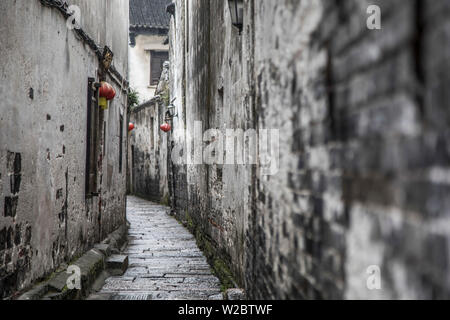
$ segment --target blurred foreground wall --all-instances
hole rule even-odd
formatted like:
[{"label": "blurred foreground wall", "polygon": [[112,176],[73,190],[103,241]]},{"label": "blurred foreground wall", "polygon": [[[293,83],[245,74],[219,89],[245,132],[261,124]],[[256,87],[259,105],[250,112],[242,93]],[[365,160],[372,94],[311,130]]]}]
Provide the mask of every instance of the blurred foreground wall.
[{"label": "blurred foreground wall", "polygon": [[[450,2],[445,0],[340,0],[245,0],[243,33],[232,25],[227,1],[176,0],[176,13],[171,22],[171,99],[175,97],[178,116],[173,122],[174,131],[171,137],[177,153],[189,158],[194,154],[194,145],[184,142],[195,133],[195,121],[201,121],[202,132],[208,129],[279,129],[279,171],[268,175],[262,174],[261,165],[210,165],[180,162],[173,167],[172,203],[178,216],[193,230],[218,273],[232,285],[244,286],[250,298],[333,299],[356,298],[450,298],[450,196],[449,72],[450,64]],[[371,3],[381,6],[382,30],[367,29],[367,8]],[[381,278],[381,290],[370,290],[375,284],[379,270]],[[212,135],[203,144],[203,148],[215,141]]]}]

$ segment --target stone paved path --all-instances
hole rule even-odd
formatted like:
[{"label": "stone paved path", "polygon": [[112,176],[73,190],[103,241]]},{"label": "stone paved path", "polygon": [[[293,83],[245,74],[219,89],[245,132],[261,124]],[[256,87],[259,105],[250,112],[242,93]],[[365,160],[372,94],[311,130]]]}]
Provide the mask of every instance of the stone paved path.
[{"label": "stone paved path", "polygon": [[212,273],[204,255],[197,247],[194,237],[180,224],[173,218],[167,215],[168,208],[136,197],[129,196],[127,200],[127,218],[130,223],[128,238],[129,244],[127,250],[123,253],[129,255],[129,268],[123,276],[113,277],[108,278],[100,292],[91,296],[90,299],[111,299],[118,300],[125,299],[142,300],[217,299],[221,299],[220,282]]}]

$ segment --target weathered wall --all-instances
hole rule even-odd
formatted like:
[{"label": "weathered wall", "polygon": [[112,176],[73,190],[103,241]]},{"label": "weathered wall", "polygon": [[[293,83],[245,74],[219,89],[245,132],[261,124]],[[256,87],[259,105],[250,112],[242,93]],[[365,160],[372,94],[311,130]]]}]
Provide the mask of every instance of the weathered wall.
[{"label": "weathered wall", "polygon": [[[172,204],[179,219],[184,220],[196,234],[202,247],[229,286],[235,285],[230,273],[229,266],[240,282],[243,282],[244,260],[245,221],[250,195],[251,167],[218,164],[202,165],[195,159],[193,145],[189,138],[194,136],[196,121],[201,121],[201,132],[211,128],[223,131],[228,128],[241,128],[245,130],[252,127],[252,114],[246,113],[250,105],[241,102],[244,92],[248,91],[247,84],[240,71],[242,56],[239,49],[241,45],[237,31],[224,21],[229,18],[227,2],[221,1],[177,1],[177,12],[187,14],[176,14],[172,21],[171,46],[171,99],[177,98],[175,103],[179,117],[174,120],[173,140],[174,144],[173,155],[175,159],[181,155],[181,162],[173,166],[173,193]],[[212,255],[212,248],[217,251],[217,258]]]},{"label": "weathered wall", "polygon": [[[68,263],[125,222],[126,125],[123,123],[123,169],[119,171],[119,113],[126,120],[126,93],[108,76],[107,81],[115,86],[117,96],[104,113],[105,140],[99,160],[99,195],[85,199],[86,134],[87,130],[87,98],[88,76],[98,79],[97,72],[99,64],[94,52],[66,27],[66,19],[55,9],[44,7],[38,0],[7,0],[0,3],[0,150],[0,297],[6,297],[48,274],[63,263]],[[69,2],[80,7],[82,16],[81,27],[100,46],[108,45],[114,53],[114,66],[121,75],[127,76],[128,35],[128,0],[102,1],[74,0]]]},{"label": "weathered wall", "polygon": [[[273,175],[262,175],[259,166],[175,164],[173,168],[172,203],[179,217],[191,227],[218,270],[231,269],[237,282],[246,289],[250,298],[331,298],[446,298],[450,297],[449,261],[449,231],[448,170],[449,160],[448,111],[449,23],[445,18],[450,8],[448,1],[339,0],[245,0],[245,17],[242,35],[232,26],[226,1],[178,0],[171,24],[171,93],[181,117],[174,121],[173,143],[177,147],[194,134],[194,121],[202,121],[203,129],[280,129],[279,171]],[[382,30],[368,30],[366,26],[368,4],[378,4],[382,10]],[[371,265],[380,266],[383,290],[368,290],[366,270]],[[188,143],[184,148],[174,148],[190,158],[194,147]]]},{"label": "weathered wall", "polygon": [[170,22],[169,45],[170,73],[169,90],[171,100],[175,99],[174,104],[178,117],[173,120],[173,130],[169,139],[170,143],[169,150],[170,161],[169,172],[169,188],[171,196],[171,205],[174,211],[179,215],[185,213],[188,205],[187,192],[187,168],[186,164],[182,162],[177,164],[172,161],[172,152],[179,154],[183,154],[183,150],[172,150],[176,146],[183,146],[185,142],[186,132],[185,130],[186,126],[186,50],[185,50],[188,38],[185,34],[186,28],[186,11],[188,2],[181,1],[176,3],[176,12],[181,12],[173,17]]},{"label": "weathered wall", "polygon": [[130,193],[134,194],[152,201],[168,204],[169,198],[168,169],[168,135],[160,130],[160,125],[164,123],[166,116],[168,101],[168,77],[169,65],[166,61],[162,74],[161,79],[154,98],[132,109],[129,121],[135,125],[135,129],[129,133],[129,159],[131,188]]}]

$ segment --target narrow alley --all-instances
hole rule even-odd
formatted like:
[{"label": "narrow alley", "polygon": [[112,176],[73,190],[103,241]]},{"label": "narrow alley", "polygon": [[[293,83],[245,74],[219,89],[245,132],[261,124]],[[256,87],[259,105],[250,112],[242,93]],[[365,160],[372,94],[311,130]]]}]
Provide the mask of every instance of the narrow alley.
[{"label": "narrow alley", "polygon": [[359,300],[450,299],[450,0],[18,0],[0,0],[0,300],[117,300],[172,300],[203,300],[198,303],[227,305],[229,300]]},{"label": "narrow alley", "polygon": [[115,300],[176,300],[180,299],[187,300],[209,299],[218,300],[222,298],[220,282],[211,272],[205,257],[198,248],[194,237],[179,223],[167,214],[171,209],[130,195],[127,199],[127,219],[130,224],[128,235],[128,247],[125,253],[129,258],[129,267],[123,276],[111,277],[107,279],[105,284],[100,292],[91,295],[88,299]]}]

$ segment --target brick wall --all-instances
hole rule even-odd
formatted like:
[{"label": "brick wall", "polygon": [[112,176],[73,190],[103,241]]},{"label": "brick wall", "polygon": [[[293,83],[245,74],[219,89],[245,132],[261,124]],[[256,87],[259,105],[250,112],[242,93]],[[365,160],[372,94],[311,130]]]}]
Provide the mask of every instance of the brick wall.
[{"label": "brick wall", "polygon": [[[187,194],[188,202],[185,212],[176,211],[195,231],[217,270],[232,274],[233,281],[245,287],[250,298],[333,299],[356,298],[448,298],[450,291],[448,237],[450,203],[448,199],[449,171],[448,99],[447,95],[450,27],[447,18],[450,6],[446,0],[363,1],[359,0],[245,1],[245,17],[242,35],[232,26],[226,1],[180,1],[176,2],[177,12],[171,26],[171,94],[178,96],[177,109],[184,115],[174,123],[174,142],[177,146],[194,133],[195,121],[202,121],[202,129],[280,129],[279,171],[273,175],[262,175],[259,166],[186,165],[187,187],[179,186],[173,189],[174,195]],[[380,5],[382,14],[382,30],[370,30],[366,27],[367,9],[370,4]],[[382,290],[367,290],[368,267],[376,265],[381,271]],[[186,155],[194,155],[193,147],[188,143],[183,150]]]}]

